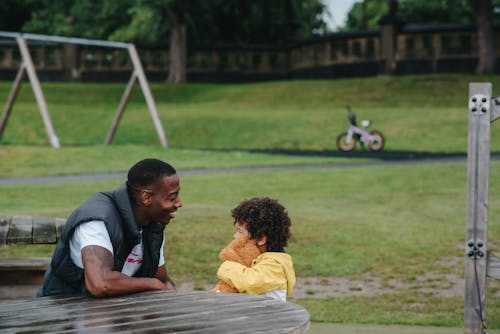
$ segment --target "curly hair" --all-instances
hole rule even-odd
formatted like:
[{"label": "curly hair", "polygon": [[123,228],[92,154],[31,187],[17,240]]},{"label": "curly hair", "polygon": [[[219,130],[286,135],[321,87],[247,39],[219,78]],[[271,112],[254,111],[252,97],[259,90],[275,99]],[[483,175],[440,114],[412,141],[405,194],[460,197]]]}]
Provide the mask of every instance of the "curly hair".
[{"label": "curly hair", "polygon": [[277,200],[266,197],[254,197],[241,203],[230,212],[234,219],[234,223],[239,222],[245,224],[248,231],[252,239],[258,239],[265,235],[267,237],[266,246],[268,250],[278,250],[284,248],[287,244],[291,234],[290,230],[291,222],[286,209]]}]

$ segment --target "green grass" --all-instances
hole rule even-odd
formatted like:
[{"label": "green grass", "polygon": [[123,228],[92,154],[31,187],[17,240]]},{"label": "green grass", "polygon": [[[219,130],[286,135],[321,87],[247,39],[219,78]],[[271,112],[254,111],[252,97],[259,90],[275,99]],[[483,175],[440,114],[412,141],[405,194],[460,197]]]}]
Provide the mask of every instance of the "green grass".
[{"label": "green grass", "polygon": [[[251,152],[244,150],[218,151],[195,149],[181,149],[171,148],[167,150],[158,145],[152,146],[139,145],[85,146],[73,146],[54,149],[48,146],[32,146],[11,145],[7,146],[0,146],[0,177],[6,178],[48,175],[62,175],[88,173],[126,172],[132,164],[145,157],[151,157],[169,161],[180,171],[198,169],[264,166],[300,165],[343,163],[348,163],[352,160],[345,157],[325,154],[312,154],[296,152],[296,154],[280,153]],[[360,158],[359,161],[368,161],[368,158]]]},{"label": "green grass", "polygon": [[[391,294],[377,297],[353,297],[335,298],[318,301],[314,300],[303,301],[302,305],[314,315],[313,321],[322,322],[331,322],[331,319],[335,319],[335,322],[344,323],[353,323],[367,324],[374,323],[388,325],[398,324],[403,325],[437,326],[456,327],[463,325],[463,300],[460,298],[442,298],[430,296],[410,296],[403,294]],[[488,323],[490,329],[495,328],[492,324],[495,321],[493,316]],[[494,310],[490,310],[491,314],[495,314],[495,312],[498,308]]]},{"label": "green grass", "polygon": [[[125,172],[136,160],[150,156],[170,161],[180,170],[225,167],[309,164],[335,164],[372,159],[367,155],[341,156],[335,149],[334,137],[347,126],[345,105],[350,103],[361,118],[370,118],[387,137],[387,152],[412,154],[427,152],[438,154],[465,153],[467,148],[467,98],[469,81],[492,81],[494,90],[500,85],[499,77],[474,77],[443,75],[320,81],[299,81],[237,85],[153,85],[153,91],[172,149],[161,149],[141,94],[135,93],[118,132],[115,144],[108,146],[101,145],[125,85],[43,84],[50,111],[64,148],[58,150],[50,148],[28,85],[22,91],[0,146],[0,178],[12,177],[107,172]],[[178,281],[187,280],[214,283],[219,251],[234,234],[229,210],[246,198],[265,195],[277,198],[288,208],[293,223],[292,236],[288,250],[293,256],[297,275],[301,277],[348,277],[354,279],[366,274],[378,277],[386,287],[397,281],[410,288],[399,288],[393,293],[373,296],[318,299],[308,298],[295,301],[307,308],[313,321],[328,322],[426,325],[461,327],[463,320],[463,298],[422,294],[425,288],[439,286],[440,282],[422,278],[427,273],[463,275],[465,234],[467,175],[465,162],[334,169],[317,169],[195,174],[184,174],[181,180],[183,207],[175,220],[166,230],[166,256],[169,273]],[[116,187],[122,180],[111,181],[0,186],[0,213],[10,215],[37,215],[65,217],[93,192]],[[489,250],[500,255],[500,162],[492,161],[490,177],[489,226]],[[500,328],[499,283],[488,280],[487,301],[488,328]],[[2,246],[0,257],[29,256],[51,256],[53,246]],[[498,133],[495,122],[492,126],[492,151],[499,151]],[[0,82],[0,95],[8,92],[9,84]]]},{"label": "green grass", "polygon": [[[325,276],[356,278],[365,273],[381,278],[386,285],[395,280],[414,287],[383,296],[297,300],[311,312],[313,321],[360,323],[392,323],[449,326],[460,326],[463,309],[463,300],[459,298],[447,298],[419,294],[419,289],[431,286],[437,282],[415,280],[428,272],[463,276],[463,266],[449,265],[449,260],[462,259],[465,228],[466,176],[465,163],[445,163],[411,166],[318,170],[188,175],[182,178],[182,198],[184,205],[175,221],[167,227],[167,264],[171,275],[179,281],[186,279],[201,283],[207,280],[215,284],[215,274],[218,264],[218,252],[234,234],[229,211],[242,199],[260,195],[276,197],[288,208],[293,222],[293,235],[288,250],[293,256],[297,274],[302,277]],[[0,187],[1,192],[8,195],[0,198],[0,207],[9,209],[10,213],[66,217],[70,211],[93,192],[118,186],[119,181],[49,184]],[[500,188],[493,186],[500,182],[500,173],[491,173],[489,239],[493,241],[489,248],[496,254],[500,253],[500,221]],[[2,247],[0,254],[4,256],[51,255],[51,246],[24,247]],[[492,297],[487,308],[488,314],[499,314],[500,303]],[[500,323],[490,315],[489,328],[500,328]],[[498,293],[499,285],[490,284],[489,296]],[[491,170],[499,170],[500,163],[494,161]]]},{"label": "green grass", "polygon": [[[489,81],[497,88],[500,83],[499,76],[486,77],[444,75],[434,76],[385,77],[321,81],[294,81],[232,85],[197,84],[174,86],[162,84],[150,85],[171,147],[176,149],[305,150],[320,152],[335,150],[335,136],[347,128],[346,105],[350,104],[360,119],[367,118],[373,120],[373,127],[382,131],[387,136],[387,149],[393,151],[464,152],[467,142],[467,105],[469,81]],[[44,83],[42,87],[56,132],[63,146],[102,145],[126,84],[78,84]],[[0,143],[11,145],[48,145],[48,140],[29,85],[24,83]],[[141,92],[136,88],[123,117],[113,143],[155,146],[160,144]],[[7,97],[11,84],[3,81],[0,85],[0,96]],[[492,140],[494,150],[500,150],[500,144]]]}]

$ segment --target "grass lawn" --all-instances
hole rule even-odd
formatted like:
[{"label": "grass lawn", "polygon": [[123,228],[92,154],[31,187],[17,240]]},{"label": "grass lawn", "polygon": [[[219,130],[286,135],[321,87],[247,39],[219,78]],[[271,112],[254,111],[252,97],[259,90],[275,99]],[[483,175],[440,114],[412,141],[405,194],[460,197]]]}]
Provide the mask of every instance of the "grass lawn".
[{"label": "grass lawn", "polygon": [[[319,299],[315,296],[297,301],[311,312],[312,321],[331,322],[460,326],[463,315],[463,298],[434,295],[424,289],[436,286],[447,287],[446,275],[463,276],[462,260],[464,251],[466,170],[465,163],[443,163],[411,166],[287,171],[186,175],[182,177],[182,197],[184,205],[176,219],[166,230],[168,247],[166,251],[167,263],[171,275],[178,281],[188,280],[197,282],[200,287],[206,282],[215,283],[215,274],[218,264],[218,252],[234,234],[229,212],[241,199],[262,195],[276,197],[288,208],[293,222],[293,236],[288,251],[293,255],[297,274],[301,277],[346,277],[354,279],[366,274],[381,279],[383,285],[392,286],[398,281],[404,288],[396,288],[393,293],[376,296]],[[0,207],[9,209],[9,213],[66,217],[74,207],[95,191],[114,188],[120,181],[2,186],[0,191],[8,196],[0,197]],[[489,237],[492,241],[489,247],[495,254],[500,254],[500,223],[498,219],[500,188],[493,185],[500,183],[500,173],[492,173],[491,185]],[[52,246],[7,246],[0,248],[1,257],[44,255],[51,256]],[[500,312],[498,297],[487,298],[490,328],[500,328],[500,324],[493,315]],[[500,289],[498,282],[488,282],[488,296],[498,296]],[[492,170],[499,170],[500,163],[492,162]]]},{"label": "grass lawn", "polygon": [[[384,159],[384,155],[357,154],[344,156],[335,150],[334,137],[347,126],[345,105],[350,104],[360,117],[373,119],[375,127],[386,134],[388,153],[407,155],[427,153],[436,155],[465,154],[467,145],[467,98],[469,81],[491,81],[495,87],[500,87],[499,77],[415,76],[406,77],[272,83],[240,85],[153,85],[153,91],[172,149],[161,149],[140,93],[134,96],[112,146],[101,145],[124,87],[116,85],[47,84],[43,86],[51,113],[63,147],[57,150],[50,148],[27,85],[22,91],[0,145],[0,178],[106,172],[125,172],[134,162],[148,155],[172,162],[178,169],[308,164],[340,164]],[[187,174],[181,178],[183,206],[176,219],[166,230],[167,244],[166,255],[169,272],[177,281],[193,280],[199,288],[205,282],[214,283],[219,251],[234,234],[229,211],[243,199],[263,195],[277,198],[288,208],[293,224],[293,237],[287,250],[293,255],[297,275],[302,278],[319,277],[376,278],[392,292],[378,295],[319,298],[315,296],[294,300],[307,308],[315,322],[395,324],[461,327],[463,322],[463,297],[436,295],[436,288],[448,289],[448,274],[464,278],[464,264],[467,175],[465,162],[327,169],[249,171],[225,173]],[[40,215],[65,217],[93,192],[114,188],[122,181],[110,181],[0,186],[0,213],[10,215]],[[500,174],[500,162],[492,161],[490,177],[489,226],[489,250],[500,255]],[[487,322],[489,328],[500,329],[500,283],[488,279]],[[2,246],[0,257],[51,255],[53,246]],[[500,152],[497,129],[492,124],[492,151]],[[10,85],[0,82],[0,93],[7,94]]]},{"label": "grass lawn", "polygon": [[[175,86],[163,84],[151,84],[152,92],[171,147],[176,149],[249,150],[276,150],[326,152],[336,151],[335,137],[348,126],[346,105],[350,105],[360,119],[372,119],[372,128],[382,131],[387,137],[386,149],[391,151],[448,152],[465,152],[467,141],[467,124],[468,86],[469,81],[492,82],[494,87],[500,87],[500,76],[483,77],[452,75],[424,75],[426,76],[382,77],[360,79],[293,81],[232,85],[188,84]],[[42,87],[55,129],[62,146],[77,146],[98,145],[103,143],[126,84],[110,84],[44,83]],[[11,145],[48,145],[48,139],[30,87],[26,82],[22,87],[0,144]],[[115,135],[114,144],[158,146],[159,141],[141,92],[136,88]],[[12,83],[0,82],[0,97],[7,97]],[[498,140],[492,140],[494,150],[500,150]]]}]

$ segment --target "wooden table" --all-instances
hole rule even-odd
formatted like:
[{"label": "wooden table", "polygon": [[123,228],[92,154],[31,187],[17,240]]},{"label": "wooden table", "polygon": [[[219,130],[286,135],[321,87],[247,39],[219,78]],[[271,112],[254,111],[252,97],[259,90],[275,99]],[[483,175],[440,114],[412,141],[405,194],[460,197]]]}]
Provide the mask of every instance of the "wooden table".
[{"label": "wooden table", "polygon": [[206,291],[163,291],[159,292],[147,292],[119,297],[108,298],[70,297],[47,297],[30,300],[0,303],[0,333],[42,333],[46,332],[77,333],[171,333],[176,332],[201,333],[305,333],[309,328],[309,314],[303,307],[290,302],[283,302],[256,295],[214,293]]}]

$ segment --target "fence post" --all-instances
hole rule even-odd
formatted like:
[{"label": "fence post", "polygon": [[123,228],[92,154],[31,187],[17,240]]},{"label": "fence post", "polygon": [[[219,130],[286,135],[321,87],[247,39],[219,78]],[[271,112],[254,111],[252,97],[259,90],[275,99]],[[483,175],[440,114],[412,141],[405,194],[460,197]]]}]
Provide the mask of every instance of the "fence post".
[{"label": "fence post", "polygon": [[395,34],[395,29],[394,25],[390,24],[384,24],[380,26],[381,40],[381,54],[380,56],[384,63],[383,73],[388,74],[392,74],[395,68],[395,53],[396,49]]},{"label": "fence post", "polygon": [[389,9],[387,14],[381,17],[379,21],[381,53],[380,56],[384,63],[384,74],[391,74],[395,71],[396,67],[397,40],[400,22],[397,16],[398,6],[397,0],[388,0]]},{"label": "fence post", "polygon": [[64,44],[62,47],[64,73],[65,73],[65,79],[68,81],[75,81],[80,79],[80,74],[78,68],[78,49],[77,45],[73,44]]},{"label": "fence post", "polygon": [[467,162],[468,166],[467,213],[465,259],[465,281],[464,334],[483,333],[486,328],[485,319],[485,300],[487,261],[488,199],[490,152],[491,97],[492,93],[492,83],[470,83],[468,104],[469,114],[468,143],[468,155]]}]

